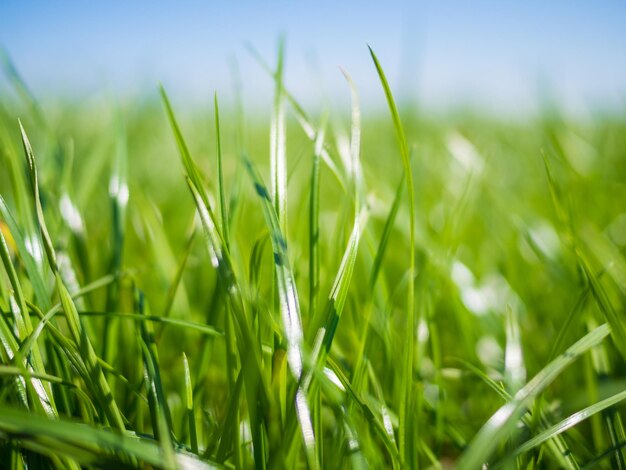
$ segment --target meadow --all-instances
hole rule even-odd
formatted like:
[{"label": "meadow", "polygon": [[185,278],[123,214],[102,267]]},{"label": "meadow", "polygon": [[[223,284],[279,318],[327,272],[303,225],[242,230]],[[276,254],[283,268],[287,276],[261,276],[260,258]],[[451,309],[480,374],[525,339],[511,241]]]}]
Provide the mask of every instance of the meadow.
[{"label": "meadow", "polygon": [[626,396],[626,203],[626,117],[600,111],[584,119],[569,117],[550,105],[536,115],[513,120],[467,111],[438,116],[396,100],[373,51],[371,73],[378,76],[389,109],[371,114],[361,111],[358,92],[346,74],[346,93],[352,97],[352,108],[310,112],[284,86],[282,61],[267,71],[275,80],[275,99],[266,114],[249,114],[243,101],[219,107],[219,89],[211,106],[191,113],[155,85],[151,98],[103,106],[69,101],[49,109],[34,98],[9,61],[3,67],[12,87],[0,101],[0,457],[3,468],[485,468],[626,468],[626,435],[622,418]]}]

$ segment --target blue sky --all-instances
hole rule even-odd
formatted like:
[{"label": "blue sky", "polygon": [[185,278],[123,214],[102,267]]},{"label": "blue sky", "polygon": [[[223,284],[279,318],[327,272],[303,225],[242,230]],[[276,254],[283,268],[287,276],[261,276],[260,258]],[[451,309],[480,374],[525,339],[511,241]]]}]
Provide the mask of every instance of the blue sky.
[{"label": "blue sky", "polygon": [[227,98],[232,90],[229,64],[235,56],[241,71],[247,102],[263,105],[271,99],[272,82],[245,50],[248,41],[274,64],[277,39],[283,33],[287,40],[286,81],[289,88],[306,103],[313,105],[326,97],[339,104],[350,97],[338,66],[345,68],[355,80],[365,105],[382,103],[382,94],[365,44],[370,44],[376,51],[397,94],[435,108],[475,103],[486,108],[511,112],[533,110],[543,88],[565,107],[574,111],[599,106],[624,109],[626,102],[626,2],[537,1],[505,2],[485,0],[465,1],[379,2],[359,1],[268,1],[180,2],[115,1],[110,2],[1,0],[0,5],[0,45],[7,50],[36,96],[109,94],[113,95],[152,94],[160,80],[175,96],[195,102],[207,102],[214,89]]}]

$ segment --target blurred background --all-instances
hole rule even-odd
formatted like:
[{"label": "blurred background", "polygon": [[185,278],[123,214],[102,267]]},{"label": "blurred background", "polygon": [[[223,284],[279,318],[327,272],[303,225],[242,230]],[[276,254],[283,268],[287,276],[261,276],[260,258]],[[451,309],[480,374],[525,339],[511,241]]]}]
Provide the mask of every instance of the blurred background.
[{"label": "blurred background", "polygon": [[[246,45],[251,44],[270,64],[275,65],[278,38],[283,35],[286,41],[286,85],[305,105],[314,107],[326,103],[348,104],[349,93],[338,66],[345,68],[357,83],[364,107],[382,107],[383,97],[365,44],[371,45],[380,58],[396,94],[405,102],[415,102],[425,109],[440,111],[468,107],[515,117],[538,111],[545,103],[556,104],[569,113],[583,116],[593,110],[622,112],[626,101],[626,1],[583,2],[559,0],[550,2],[444,1],[388,2],[340,1],[192,2],[111,1],[107,2],[4,0],[0,3],[0,45],[10,56],[38,99],[82,99],[98,96],[130,97],[156,95],[157,83],[161,81],[176,99],[186,100],[188,105],[206,105],[215,89],[227,101],[232,94],[233,66],[235,62],[243,78],[245,103],[248,109],[270,107],[273,82],[250,54]],[[7,89],[6,77],[2,77],[0,87]]]}]

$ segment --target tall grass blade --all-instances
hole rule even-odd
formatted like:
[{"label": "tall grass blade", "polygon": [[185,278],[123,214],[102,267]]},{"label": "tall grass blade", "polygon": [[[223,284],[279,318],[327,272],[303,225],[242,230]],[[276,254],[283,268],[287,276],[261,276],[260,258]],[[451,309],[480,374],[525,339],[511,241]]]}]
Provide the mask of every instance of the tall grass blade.
[{"label": "tall grass blade", "polygon": [[[123,255],[125,235],[126,212],[130,195],[127,179],[127,148],[126,135],[121,116],[117,117],[116,136],[116,154],[114,166],[109,182],[109,198],[111,210],[111,227],[112,249],[110,260],[109,272],[116,274],[123,270]],[[104,360],[111,361],[115,350],[120,340],[119,331],[119,323],[111,317],[107,317],[104,324],[103,355]],[[119,292],[121,288],[121,278],[118,282],[109,286],[107,298],[107,310],[116,311],[120,309],[119,300]]]},{"label": "tall grass blade", "polygon": [[[305,134],[311,142],[315,142],[322,126],[315,126],[312,120],[307,114],[292,94],[283,86],[283,92],[285,97],[295,112],[298,121]],[[326,148],[322,147],[320,154],[322,160],[330,170],[344,190],[346,186],[342,174]],[[248,44],[248,49],[251,54],[264,70],[275,80],[278,78],[269,65],[265,62],[261,56],[252,46]]]},{"label": "tall grass blade", "polygon": [[[245,164],[261,202],[273,249],[274,264],[282,323],[284,336],[287,344],[287,361],[291,374],[296,381],[300,381],[303,373],[303,334],[298,296],[294,277],[287,251],[287,242],[281,229],[279,219],[262,179],[250,159],[246,159]],[[306,390],[299,385],[295,394],[295,410],[302,434],[306,451],[307,459],[310,466],[316,467],[320,464],[316,460],[315,439]]]},{"label": "tall grass blade", "polygon": [[272,116],[270,127],[270,186],[273,204],[281,230],[286,233],[287,222],[286,218],[287,210],[287,171],[286,148],[286,136],[283,83],[284,44],[284,40],[280,39],[278,53],[278,61],[275,76],[275,92]]},{"label": "tall grass blade", "polygon": [[[152,422],[153,431],[156,439],[160,442],[166,467],[171,468],[175,468],[175,462],[172,438],[172,429],[171,416],[169,410],[162,383],[157,346],[154,340],[154,330],[150,324],[143,321],[140,325],[140,336],[139,341],[143,354],[145,369],[146,380],[145,380],[148,390],[148,399]],[[140,315],[144,315],[144,309],[143,294],[137,291],[135,311]]]},{"label": "tall grass blade", "polygon": [[217,97],[217,92],[214,95],[215,120],[216,134],[216,147],[218,167],[218,176],[219,202],[222,225],[222,233],[227,249],[229,246],[229,219],[226,207],[226,203],[225,188],[223,175],[222,152],[218,98]]},{"label": "tall grass blade", "polygon": [[320,224],[319,220],[320,202],[320,170],[319,165],[320,157],[320,153],[323,147],[325,130],[323,126],[315,139],[314,154],[311,175],[309,206],[309,318],[314,319],[317,312],[320,282],[320,254],[319,250],[320,240]]},{"label": "tall grass blade", "polygon": [[343,311],[356,261],[360,238],[366,222],[368,214],[364,208],[355,221],[354,226],[331,290],[326,309],[324,327],[324,335],[321,354],[317,359],[318,365],[323,364],[325,357],[330,351],[340,317]]},{"label": "tall grass blade", "polygon": [[251,428],[255,461],[258,466],[264,469],[266,457],[264,434],[264,418],[261,411],[267,409],[269,392],[262,371],[261,347],[251,329],[247,316],[241,288],[237,279],[229,252],[225,244],[223,236],[219,230],[219,224],[210,203],[197,167],[189,152],[164,89],[161,86],[161,94],[186,172],[186,180],[194,201],[204,229],[212,265],[217,271],[221,287],[226,295],[229,311],[233,314],[237,339],[237,346],[243,374]]},{"label": "tall grass blade", "polygon": [[55,283],[61,302],[73,339],[80,350],[90,375],[93,379],[94,392],[98,396],[110,425],[121,430],[125,429],[123,418],[100,366],[94,349],[82,326],[75,304],[61,278],[54,249],[46,225],[40,200],[36,166],[32,149],[24,129],[20,122],[22,140],[30,174],[35,210],[48,263],[55,276]]},{"label": "tall grass blade", "polygon": [[273,250],[274,263],[279,294],[280,311],[283,324],[284,333],[287,344],[287,354],[289,366],[294,377],[297,381],[302,374],[303,361],[302,352],[302,345],[303,337],[299,301],[296,286],[287,251],[287,242],[281,229],[279,218],[270,199],[267,189],[254,165],[250,159],[246,159],[245,164],[256,191],[261,201],[266,223],[269,231]]},{"label": "tall grass blade", "polygon": [[373,61],[379,76],[386,98],[393,122],[404,169],[406,179],[409,208],[409,258],[408,275],[409,279],[406,306],[406,323],[403,353],[402,358],[402,373],[401,396],[399,408],[399,449],[406,465],[413,465],[416,453],[411,451],[407,441],[412,441],[412,431],[414,427],[412,408],[412,396],[413,386],[412,382],[413,372],[415,317],[414,283],[415,271],[415,201],[413,177],[408,147],[401,120],[388,82],[381,65],[373,50],[368,46]]},{"label": "tall grass blade", "polygon": [[355,84],[349,74],[343,68],[341,70],[349,86],[351,94],[351,126],[350,149],[350,165],[349,172],[353,188],[355,211],[355,217],[357,217],[360,210],[361,203],[362,181],[362,175],[360,159],[361,133],[361,114],[358,93]]}]

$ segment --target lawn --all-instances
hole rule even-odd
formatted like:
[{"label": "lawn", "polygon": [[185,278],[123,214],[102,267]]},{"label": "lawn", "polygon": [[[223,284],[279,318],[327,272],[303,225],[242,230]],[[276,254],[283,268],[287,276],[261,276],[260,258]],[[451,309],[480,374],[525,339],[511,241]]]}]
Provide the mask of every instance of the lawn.
[{"label": "lawn", "polygon": [[156,467],[161,468],[482,468],[626,468],[626,435],[621,415],[626,397],[626,117],[604,112],[574,119],[550,105],[537,115],[509,119],[468,111],[438,115],[396,100],[373,51],[371,69],[389,106],[386,112],[361,112],[358,91],[346,73],[346,94],[353,98],[350,109],[306,110],[284,85],[282,59],[269,72],[275,80],[274,106],[265,113],[247,113],[245,101],[219,106],[220,89],[207,109],[188,111],[156,84],[145,99],[119,103],[67,102],[47,107],[36,100],[8,62],[4,71],[13,86],[0,101],[0,460],[5,468]]}]

